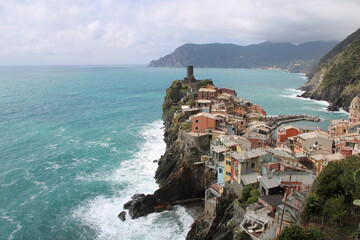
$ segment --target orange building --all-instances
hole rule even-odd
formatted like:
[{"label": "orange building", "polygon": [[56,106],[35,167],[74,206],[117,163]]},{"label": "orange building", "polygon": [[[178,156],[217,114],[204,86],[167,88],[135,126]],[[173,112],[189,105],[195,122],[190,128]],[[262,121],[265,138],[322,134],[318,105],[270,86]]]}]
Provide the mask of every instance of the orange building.
[{"label": "orange building", "polygon": [[215,115],[208,113],[202,112],[193,116],[191,122],[192,120],[192,132],[199,133],[204,133],[208,130],[210,129],[213,130],[216,128],[217,123],[221,123],[223,120],[222,118],[218,117]]},{"label": "orange building", "polygon": [[279,147],[283,144],[285,144],[285,141],[288,140],[289,137],[291,137],[299,135],[301,133],[298,128],[288,125],[290,126],[282,126],[278,128],[277,133],[277,146]]}]

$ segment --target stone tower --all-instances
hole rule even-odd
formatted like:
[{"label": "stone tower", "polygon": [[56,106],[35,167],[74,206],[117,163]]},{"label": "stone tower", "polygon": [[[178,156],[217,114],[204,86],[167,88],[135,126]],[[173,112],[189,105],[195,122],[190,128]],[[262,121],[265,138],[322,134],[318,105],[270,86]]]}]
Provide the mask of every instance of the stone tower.
[{"label": "stone tower", "polygon": [[193,74],[193,66],[187,66],[187,77],[184,78],[185,81],[195,82],[196,81]]},{"label": "stone tower", "polygon": [[360,95],[358,94],[351,102],[349,108],[349,118],[351,122],[355,122],[360,121]]}]

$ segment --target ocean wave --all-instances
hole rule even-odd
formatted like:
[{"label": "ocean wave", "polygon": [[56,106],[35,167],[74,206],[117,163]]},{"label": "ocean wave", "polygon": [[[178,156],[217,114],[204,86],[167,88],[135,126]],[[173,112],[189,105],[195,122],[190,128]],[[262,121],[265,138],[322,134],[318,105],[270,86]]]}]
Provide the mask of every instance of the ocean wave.
[{"label": "ocean wave", "polygon": [[297,96],[302,94],[306,91],[302,91],[302,90],[287,88],[289,89],[285,89],[285,93],[282,95],[280,96],[290,98],[294,98],[298,99],[298,97]]},{"label": "ocean wave", "polygon": [[322,100],[317,100],[309,98],[299,97],[297,97],[305,92],[305,91],[300,90],[296,89],[285,89],[286,93],[280,96],[284,97],[297,99],[301,101],[305,101],[312,102],[316,104],[328,107],[329,105],[330,104],[326,101]]},{"label": "ocean wave", "polygon": [[128,216],[125,222],[120,221],[117,216],[122,210],[123,206],[131,197],[134,193],[144,193],[146,194],[154,192],[158,186],[155,181],[154,176],[157,166],[153,161],[159,159],[165,150],[166,146],[163,140],[163,121],[155,121],[141,129],[139,133],[142,139],[139,144],[140,150],[132,155],[129,159],[121,162],[118,168],[109,174],[81,175],[76,176],[78,180],[87,181],[93,181],[95,176],[95,180],[105,181],[114,186],[123,186],[116,189],[112,196],[107,196],[101,195],[88,200],[73,210],[73,217],[79,220],[86,226],[94,230],[98,234],[97,239],[184,239],[190,228],[193,219],[186,211],[184,207],[176,207],[170,212],[155,213],[133,220]]},{"label": "ocean wave", "polygon": [[0,218],[13,225],[15,225],[15,229],[11,232],[8,238],[8,240],[10,240],[14,239],[14,234],[15,236],[16,232],[20,231],[22,228],[21,222],[15,220],[14,217],[8,215],[2,210],[0,210]]}]

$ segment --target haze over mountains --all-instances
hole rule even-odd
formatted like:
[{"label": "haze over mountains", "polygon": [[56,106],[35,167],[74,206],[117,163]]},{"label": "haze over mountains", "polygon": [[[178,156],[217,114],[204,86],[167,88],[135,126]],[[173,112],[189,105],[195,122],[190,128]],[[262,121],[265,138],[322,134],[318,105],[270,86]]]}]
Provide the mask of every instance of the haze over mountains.
[{"label": "haze over mountains", "polygon": [[177,48],[174,52],[159,59],[151,61],[148,66],[151,67],[182,67],[190,65],[197,67],[222,68],[260,68],[277,67],[289,70],[293,72],[305,72],[325,54],[333,48],[338,43],[334,41],[323,42],[325,41],[318,41],[308,42],[297,45],[289,43],[276,43],[267,41],[262,43],[245,46],[241,46],[233,44],[221,44],[217,43],[205,44],[186,44]]}]

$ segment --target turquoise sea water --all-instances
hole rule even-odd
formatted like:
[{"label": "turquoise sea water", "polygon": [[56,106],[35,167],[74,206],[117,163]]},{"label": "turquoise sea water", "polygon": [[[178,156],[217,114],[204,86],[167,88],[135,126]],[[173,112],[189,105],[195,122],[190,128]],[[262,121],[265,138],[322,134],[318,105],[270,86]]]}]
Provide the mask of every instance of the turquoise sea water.
[{"label": "turquoise sea water", "polygon": [[[0,239],[184,239],[193,220],[184,207],[176,207],[174,211],[152,214],[143,218],[122,222],[116,218],[124,203],[136,192],[149,193],[158,188],[153,178],[157,165],[153,160],[158,159],[165,149],[162,139],[161,107],[165,90],[174,79],[183,79],[186,69],[150,68],[142,66],[82,66],[80,67],[0,67],[0,228]],[[296,98],[299,91],[294,90],[303,84],[306,80],[303,75],[287,73],[279,71],[232,69],[195,69],[196,79],[211,78],[217,86],[234,88],[239,95],[263,106],[269,115],[304,113],[319,116],[323,121],[319,123],[301,123],[307,125],[318,125],[325,129],[330,119],[343,118],[348,116],[345,112],[333,113],[325,111],[326,103]]]}]

